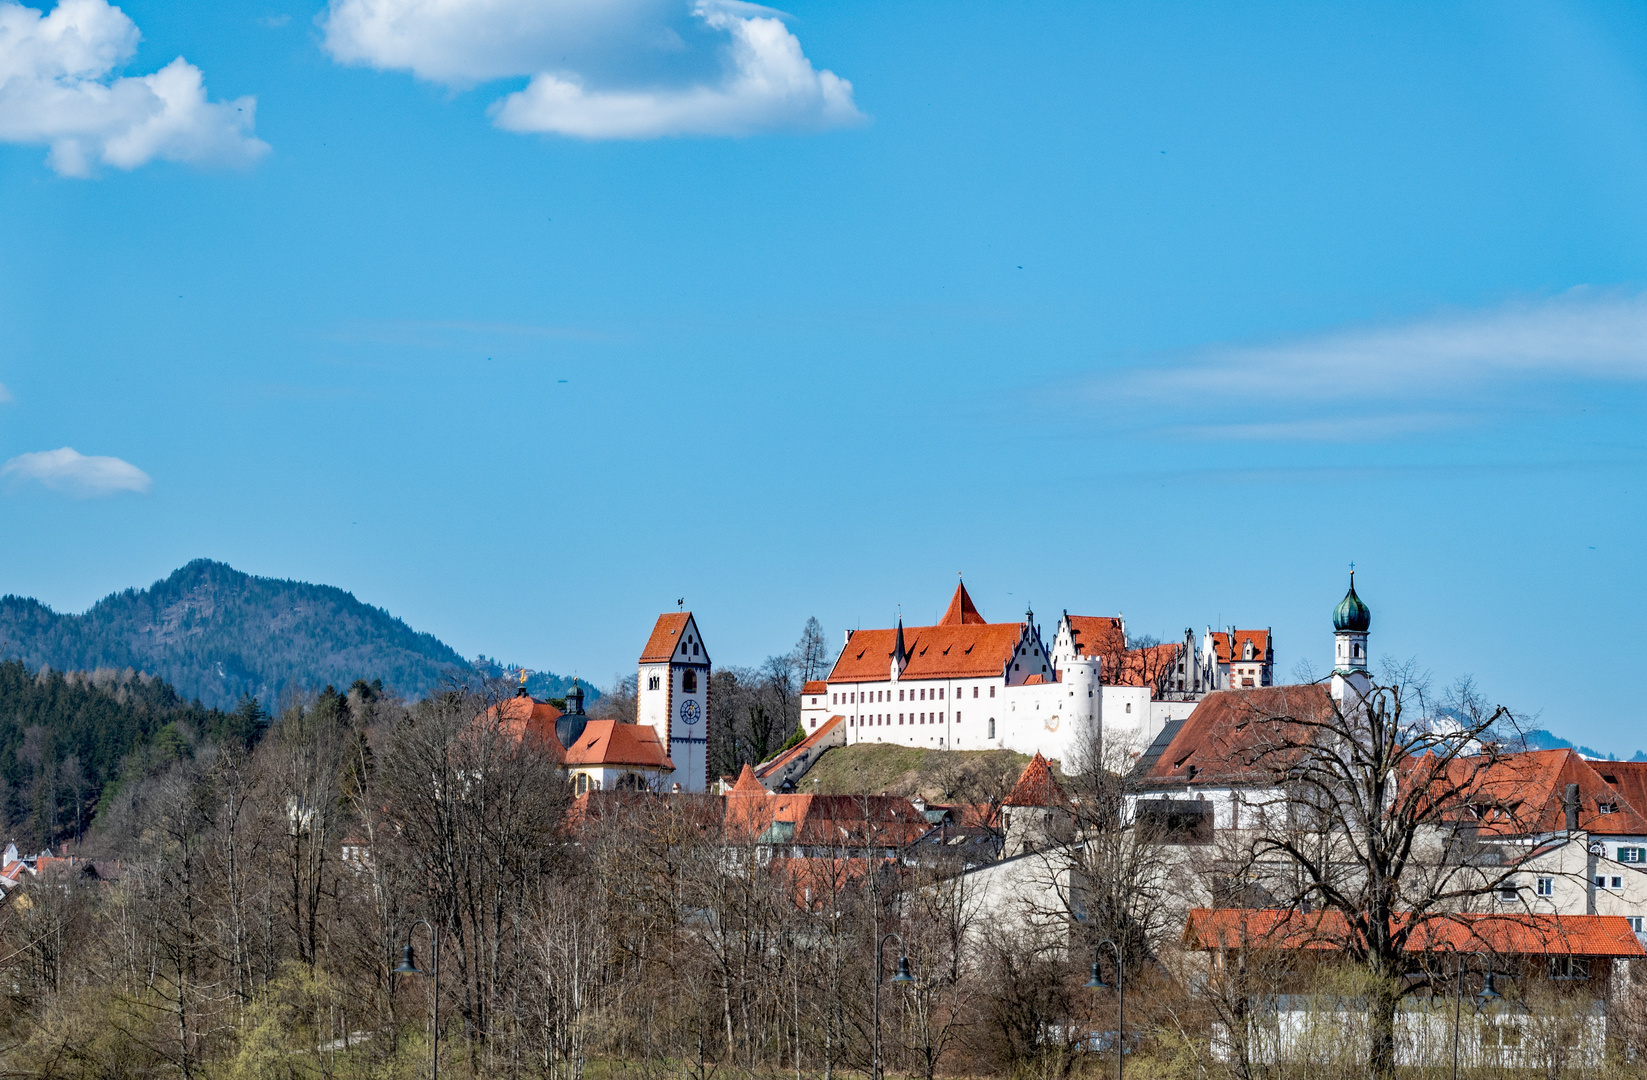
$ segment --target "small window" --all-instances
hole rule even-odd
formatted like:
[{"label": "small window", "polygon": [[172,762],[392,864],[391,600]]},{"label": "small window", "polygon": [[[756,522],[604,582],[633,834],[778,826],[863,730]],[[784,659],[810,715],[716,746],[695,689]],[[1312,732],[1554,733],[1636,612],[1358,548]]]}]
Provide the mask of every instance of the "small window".
[{"label": "small window", "polygon": [[979,689],[975,685],[972,689],[972,697],[975,699],[979,697]]},{"label": "small window", "polygon": [[694,671],[688,670],[683,673],[682,688],[684,693],[695,693],[697,689],[697,677]]},{"label": "small window", "polygon": [[989,697],[993,699],[996,695],[994,686],[989,687]]},{"label": "small window", "polygon": [[1498,894],[1500,901],[1505,902],[1513,902],[1518,898],[1519,892],[1518,888],[1513,884],[1504,884],[1499,887]]},{"label": "small window", "polygon": [[1603,814],[1610,814],[1614,812],[1614,805],[1606,802],[1598,804],[1598,811]]},{"label": "small window", "polygon": [[1610,888],[1614,890],[1621,890],[1623,886],[1623,880],[1621,876],[1613,876],[1610,880]]},{"label": "small window", "polygon": [[898,692],[898,700],[905,700],[904,696],[905,692],[902,688]]},{"label": "small window", "polygon": [[1566,956],[1568,957],[1551,957],[1550,962],[1550,970],[1551,978],[1558,979],[1586,979],[1590,977],[1588,958]]},{"label": "small window", "polygon": [[1536,883],[1536,892],[1538,896],[1548,897],[1553,895],[1553,879],[1549,877],[1538,877]]},{"label": "small window", "polygon": [[648,684],[648,689],[653,691],[660,689],[660,677],[655,675],[649,677]]},{"label": "small window", "polygon": [[1125,707],[1125,712],[1129,714],[1132,712],[1132,703],[1128,702]]},{"label": "small window", "polygon": [[1638,934],[1644,932],[1644,919],[1640,916],[1629,916],[1627,920],[1632,930]]},{"label": "small window", "polygon": [[1619,847],[1618,852],[1618,858],[1621,863],[1642,863],[1647,862],[1647,849],[1636,847]]},{"label": "small window", "polygon": [[692,646],[692,653],[694,656],[699,655],[700,650],[698,644],[695,642]]},{"label": "small window", "polygon": [[1594,877],[1594,885],[1598,888],[1606,888],[1606,877],[1599,875]]},{"label": "small window", "polygon": [[995,738],[995,718],[990,718],[988,722],[988,738],[992,739]]}]

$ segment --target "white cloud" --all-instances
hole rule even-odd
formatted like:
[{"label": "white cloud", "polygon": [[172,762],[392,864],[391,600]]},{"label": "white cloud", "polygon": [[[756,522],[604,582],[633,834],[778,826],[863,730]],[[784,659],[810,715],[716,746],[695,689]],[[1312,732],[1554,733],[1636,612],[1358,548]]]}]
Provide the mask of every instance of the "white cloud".
[{"label": "white cloud", "polygon": [[63,0],[48,14],[9,0],[0,0],[0,142],[47,145],[50,166],[62,175],[85,177],[101,164],[130,170],[157,158],[196,164],[246,165],[260,158],[270,147],[252,135],[256,99],[247,96],[230,102],[208,102],[200,70],[179,57],[151,75],[115,78],[113,72],[134,54],[141,35],[132,20],[105,0]]},{"label": "white cloud", "polygon": [[1348,328],[1286,342],[1257,345],[1222,345],[1198,350],[1173,362],[1131,369],[1094,386],[1094,393],[1126,413],[1157,416],[1177,435],[1263,441],[1362,441],[1431,432],[1477,423],[1504,408],[1530,407],[1553,385],[1647,382],[1647,294],[1580,288],[1548,300],[1510,303],[1490,310],[1445,313],[1396,325]]},{"label": "white cloud", "polygon": [[8,487],[14,490],[26,483],[37,483],[49,489],[81,497],[96,497],[127,491],[143,493],[149,490],[151,478],[140,469],[118,458],[103,456],[84,456],[68,446],[57,450],[27,453],[14,457],[0,467],[0,477],[8,480]]},{"label": "white cloud", "polygon": [[492,104],[495,125],[510,131],[549,133],[592,139],[636,139],[678,135],[736,135],[776,129],[817,129],[860,122],[850,82],[814,68],[776,11],[728,0],[556,0],[333,0],[321,20],[327,48],[338,61],[406,71],[457,88],[500,78],[531,77],[527,87]]}]

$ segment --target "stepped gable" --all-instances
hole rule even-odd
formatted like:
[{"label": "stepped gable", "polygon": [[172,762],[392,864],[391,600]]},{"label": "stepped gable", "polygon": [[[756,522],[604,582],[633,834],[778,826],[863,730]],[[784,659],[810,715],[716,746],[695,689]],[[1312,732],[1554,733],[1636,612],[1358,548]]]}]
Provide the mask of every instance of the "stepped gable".
[{"label": "stepped gable", "polygon": [[1233,653],[1230,635],[1227,631],[1215,631],[1211,636],[1217,659],[1220,663],[1232,663],[1232,656],[1236,662],[1245,662],[1243,654],[1245,644],[1250,640],[1254,646],[1254,657],[1252,662],[1262,663],[1269,661],[1270,634],[1269,630],[1246,630],[1236,629],[1234,633],[1234,642]]},{"label": "stepped gable", "polygon": [[1217,691],[1206,696],[1162,748],[1152,744],[1133,776],[1150,786],[1196,783],[1269,782],[1283,761],[1257,761],[1264,748],[1282,739],[1303,743],[1311,739],[1311,730],[1288,720],[1330,716],[1333,706],[1329,688],[1323,683]]},{"label": "stepped gable", "polygon": [[938,622],[938,626],[985,625],[986,621],[974,604],[964,585],[958,583],[956,591],[942,618]]},{"label": "stepped gable", "polygon": [[1012,791],[1003,801],[1002,806],[1061,807],[1068,805],[1068,797],[1053,775],[1048,761],[1038,751],[1024,770]]}]

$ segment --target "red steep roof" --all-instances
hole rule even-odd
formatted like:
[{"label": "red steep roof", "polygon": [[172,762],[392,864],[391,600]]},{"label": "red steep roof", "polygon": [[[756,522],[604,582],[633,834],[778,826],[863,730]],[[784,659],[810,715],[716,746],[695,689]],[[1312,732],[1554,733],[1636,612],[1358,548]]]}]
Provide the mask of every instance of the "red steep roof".
[{"label": "red steep roof", "polygon": [[489,719],[496,719],[499,729],[518,739],[529,736],[540,739],[552,744],[557,753],[561,750],[556,736],[555,722],[563,715],[563,711],[548,703],[523,695],[517,695],[488,708],[486,715]]},{"label": "red steep roof", "polygon": [[640,657],[640,663],[667,662],[674,656],[680,641],[680,636],[691,617],[691,612],[678,612],[660,615]]},{"label": "red steep roof", "polygon": [[[1268,762],[1266,768],[1255,768],[1257,753],[1274,743],[1287,719],[1329,716],[1333,707],[1329,688],[1322,684],[1301,685],[1217,691],[1204,697],[1164,749],[1142,772],[1141,780],[1159,783],[1266,781],[1278,762]],[[1309,738],[1308,731],[1297,732],[1300,742]]]},{"label": "red steep roof", "polygon": [[1076,652],[1087,657],[1106,657],[1125,650],[1126,644],[1123,619],[1118,617],[1067,616]]},{"label": "red steep roof", "polygon": [[567,766],[631,766],[668,771],[672,771],[674,766],[654,728],[648,724],[630,724],[610,719],[602,720],[596,719],[587,721],[583,732],[566,751],[565,762]]},{"label": "red steep roof", "polygon": [[985,624],[985,619],[978,611],[962,583],[958,583],[955,593],[946,611],[938,622],[939,626]]},{"label": "red steep roof", "polygon": [[[1269,641],[1269,630],[1242,630],[1238,629],[1234,631],[1236,648],[1235,655],[1235,662],[1264,662],[1268,659]],[[1218,661],[1222,663],[1232,662],[1229,632],[1219,631],[1213,633],[1212,638]],[[1254,661],[1245,661],[1242,655],[1245,643],[1250,640],[1254,645]]]},{"label": "red steep roof", "polygon": [[[1647,835],[1647,797],[1636,803],[1624,790],[1641,786],[1641,769],[1633,763],[1587,761],[1574,751],[1566,748],[1508,754],[1495,761],[1464,757],[1453,764],[1455,772],[1468,779],[1470,802],[1491,806],[1479,822],[1480,832],[1498,835],[1521,835],[1564,831],[1566,786],[1579,785],[1579,828],[1589,831],[1621,835]],[[1619,785],[1608,784],[1603,773],[1620,781]],[[1602,805],[1612,809],[1604,814]]]},{"label": "red steep roof", "polygon": [[1065,806],[1068,801],[1066,794],[1053,776],[1048,762],[1038,751],[1032,760],[1025,768],[1013,790],[1003,801],[1004,806]]},{"label": "red steep roof", "polygon": [[[1541,955],[1613,957],[1641,957],[1647,955],[1624,916],[1521,914],[1462,914],[1435,916],[1413,930],[1404,951],[1415,953],[1489,952],[1500,955]],[[1348,924],[1340,911],[1311,913],[1269,909],[1196,909],[1191,910],[1185,924],[1184,945],[1193,949],[1246,947],[1283,950],[1342,950],[1351,939]]]},{"label": "red steep roof", "polygon": [[[906,680],[1002,676],[1024,634],[1024,624],[1006,623],[1002,624],[974,624],[903,628],[909,663],[899,678]],[[837,659],[828,683],[887,681],[897,629],[855,630]]]},{"label": "red steep roof", "polygon": [[804,683],[802,692],[805,694],[821,694],[827,692],[828,686],[827,682],[822,680],[809,680]]},{"label": "red steep roof", "polygon": [[734,788],[725,796],[728,830],[753,840],[775,822],[793,824],[793,835],[785,842],[823,848],[881,847],[902,848],[924,836],[932,827],[908,799],[898,796],[783,794],[767,792],[755,777],[754,770],[746,766]]}]

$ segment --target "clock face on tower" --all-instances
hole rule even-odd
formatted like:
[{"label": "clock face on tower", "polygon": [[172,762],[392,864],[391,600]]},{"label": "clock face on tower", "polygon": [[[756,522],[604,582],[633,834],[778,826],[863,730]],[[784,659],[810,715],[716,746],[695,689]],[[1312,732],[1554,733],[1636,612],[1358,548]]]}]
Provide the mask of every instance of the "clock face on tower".
[{"label": "clock face on tower", "polygon": [[682,702],[679,712],[681,720],[685,725],[694,725],[698,723],[701,717],[701,708],[697,701],[691,699]]}]

